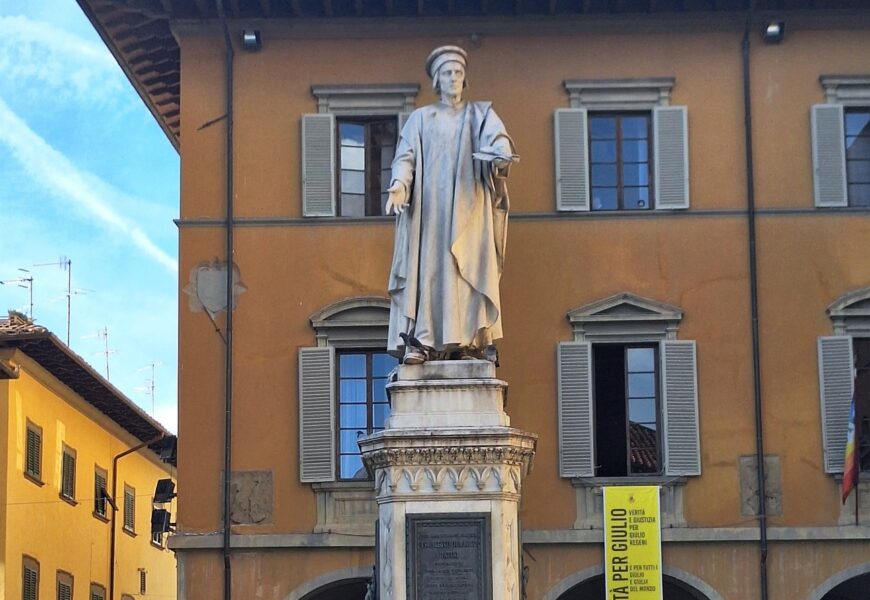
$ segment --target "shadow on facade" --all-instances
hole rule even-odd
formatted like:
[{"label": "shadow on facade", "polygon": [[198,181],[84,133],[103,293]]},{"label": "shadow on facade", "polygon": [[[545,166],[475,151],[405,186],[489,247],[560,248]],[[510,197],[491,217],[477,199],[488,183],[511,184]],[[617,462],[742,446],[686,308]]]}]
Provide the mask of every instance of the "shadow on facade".
[{"label": "shadow on facade", "polygon": [[821,600],[866,600],[870,594],[870,573],[866,573],[852,578],[838,585],[826,593]]},{"label": "shadow on facade", "polygon": [[345,580],[329,584],[311,592],[303,596],[301,600],[361,600],[365,599],[367,580]]}]

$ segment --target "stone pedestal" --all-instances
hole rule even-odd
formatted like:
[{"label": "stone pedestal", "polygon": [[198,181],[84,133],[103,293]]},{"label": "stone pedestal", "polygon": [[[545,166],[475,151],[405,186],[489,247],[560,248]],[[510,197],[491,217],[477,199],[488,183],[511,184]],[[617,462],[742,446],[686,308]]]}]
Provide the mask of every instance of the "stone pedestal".
[{"label": "stone pedestal", "polygon": [[532,462],[537,436],[510,427],[505,408],[507,384],[495,377],[495,366],[486,361],[435,361],[413,366],[399,366],[397,380],[388,385],[392,410],[385,429],[360,441],[364,460],[374,473],[379,519],[379,591],[381,600],[520,600],[521,588],[519,527],[517,517],[522,481]]}]

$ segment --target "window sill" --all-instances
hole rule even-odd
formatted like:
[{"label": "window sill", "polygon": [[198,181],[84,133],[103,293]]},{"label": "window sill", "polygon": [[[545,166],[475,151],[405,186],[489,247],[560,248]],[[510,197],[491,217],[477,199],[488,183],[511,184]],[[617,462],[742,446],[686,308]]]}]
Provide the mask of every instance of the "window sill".
[{"label": "window sill", "polygon": [[45,484],[39,477],[25,471],[24,473],[24,477],[31,482],[40,487],[44,486]]},{"label": "window sill", "polygon": [[571,478],[571,483],[575,490],[576,512],[574,529],[602,529],[604,525],[603,512],[603,488],[612,486],[645,485],[653,485],[660,486],[660,502],[661,526],[665,528],[686,527],[687,523],[683,513],[683,490],[688,480],[687,476],[672,476],[653,475],[647,476]]},{"label": "window sill", "polygon": [[123,532],[133,538],[137,537],[139,535],[134,531],[136,530],[131,529],[126,526],[125,526],[121,528]]},{"label": "window sill", "polygon": [[317,521],[314,529],[314,533],[333,533],[363,535],[373,535],[375,522],[378,514],[378,508],[375,498],[374,482],[370,480],[348,480],[313,484],[312,488],[316,496],[317,514]]},{"label": "window sill", "polygon": [[150,543],[152,547],[161,551],[166,549],[167,548],[163,545],[157,543],[152,540]]},{"label": "window sill", "polygon": [[94,511],[92,514],[94,518],[105,523],[109,523],[109,520],[107,515],[98,513],[99,512]]},{"label": "window sill", "polygon": [[69,504],[72,506],[77,506],[79,503],[72,497],[67,496],[63,494],[59,494],[60,499]]}]

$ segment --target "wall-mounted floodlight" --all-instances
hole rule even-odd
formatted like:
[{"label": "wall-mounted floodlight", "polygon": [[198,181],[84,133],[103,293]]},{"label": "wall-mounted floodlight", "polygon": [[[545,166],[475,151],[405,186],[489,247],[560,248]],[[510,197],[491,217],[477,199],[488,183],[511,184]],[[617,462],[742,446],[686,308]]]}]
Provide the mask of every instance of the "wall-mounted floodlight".
[{"label": "wall-mounted floodlight", "polygon": [[174,524],[170,522],[171,516],[168,510],[160,509],[153,509],[151,517],[151,531],[152,535],[166,533],[172,531],[172,527]]},{"label": "wall-mounted floodlight", "polygon": [[170,479],[161,479],[157,482],[153,500],[153,503],[158,504],[163,504],[171,501],[177,495],[174,493],[175,483]]},{"label": "wall-mounted floodlight", "polygon": [[262,48],[261,33],[259,30],[242,30],[242,45],[245,50],[250,51],[258,51]]},{"label": "wall-mounted floodlight", "polygon": [[768,43],[775,44],[780,43],[784,37],[785,23],[784,21],[771,21],[766,24],[763,33],[763,40]]}]

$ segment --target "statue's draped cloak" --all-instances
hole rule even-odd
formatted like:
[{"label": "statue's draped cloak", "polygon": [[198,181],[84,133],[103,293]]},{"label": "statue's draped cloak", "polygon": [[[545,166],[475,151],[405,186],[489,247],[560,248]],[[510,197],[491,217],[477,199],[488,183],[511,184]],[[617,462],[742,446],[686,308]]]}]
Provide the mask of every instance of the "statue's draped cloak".
[{"label": "statue's draped cloak", "polygon": [[503,267],[509,202],[506,183],[507,169],[495,170],[489,162],[473,159],[472,154],[483,149],[507,156],[514,154],[513,145],[501,121],[488,102],[470,102],[458,108],[435,104],[413,111],[402,130],[392,165],[392,180],[401,182],[409,192],[410,205],[397,219],[394,253],[388,285],[391,302],[388,348],[393,351],[404,348],[398,333],[412,333],[422,344],[440,351],[454,347],[469,346],[482,347],[502,337],[499,281]]}]

